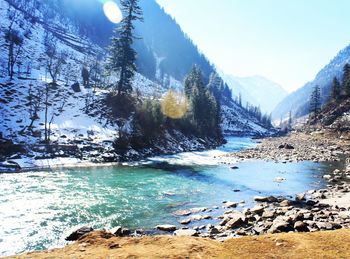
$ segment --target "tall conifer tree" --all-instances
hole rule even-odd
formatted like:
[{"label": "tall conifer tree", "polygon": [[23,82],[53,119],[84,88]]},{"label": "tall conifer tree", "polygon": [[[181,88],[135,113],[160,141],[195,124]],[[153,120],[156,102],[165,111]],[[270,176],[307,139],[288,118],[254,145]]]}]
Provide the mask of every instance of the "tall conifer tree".
[{"label": "tall conifer tree", "polygon": [[344,93],[348,98],[350,95],[350,65],[348,64],[346,64],[343,69],[343,76],[342,85]]},{"label": "tall conifer tree", "polygon": [[117,72],[119,75],[119,80],[116,86],[116,88],[118,95],[132,92],[132,80],[137,69],[135,64],[136,58],[136,51],[132,47],[133,43],[136,38],[133,33],[134,29],[133,23],[138,20],[143,22],[143,14],[141,9],[138,4],[139,0],[121,0],[120,3],[124,18],[123,18],[119,27],[115,31],[115,35],[112,39],[112,43],[109,49],[109,56],[107,65],[107,69],[111,71]]}]

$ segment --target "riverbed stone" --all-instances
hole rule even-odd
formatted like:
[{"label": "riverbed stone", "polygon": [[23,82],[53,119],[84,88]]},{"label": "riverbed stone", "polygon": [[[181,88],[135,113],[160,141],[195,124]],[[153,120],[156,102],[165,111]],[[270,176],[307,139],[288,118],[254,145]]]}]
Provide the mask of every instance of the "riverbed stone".
[{"label": "riverbed stone", "polygon": [[178,229],[180,230],[176,230],[174,233],[175,236],[197,236],[198,234],[198,232],[196,230],[192,229]]},{"label": "riverbed stone", "polygon": [[185,219],[179,222],[182,223],[180,224],[186,225],[190,223],[191,222],[191,218],[186,218],[188,219]]},{"label": "riverbed stone", "polygon": [[299,232],[307,232],[310,230],[307,228],[307,224],[302,221],[296,221],[294,225],[294,229],[298,231]]},{"label": "riverbed stone", "polygon": [[256,206],[250,209],[250,211],[251,213],[256,214],[262,214],[264,210],[264,207],[262,206]]},{"label": "riverbed stone", "polygon": [[175,225],[165,224],[163,225],[157,225],[156,228],[163,231],[171,232],[176,230],[177,229]]},{"label": "riverbed stone", "polygon": [[288,217],[283,216],[279,216],[273,221],[272,225],[268,231],[268,233],[272,233],[287,232],[293,230],[293,229],[290,224],[290,218]]},{"label": "riverbed stone", "polygon": [[238,204],[239,203],[233,202],[227,201],[229,202],[226,202],[224,206],[227,208],[236,208]]},{"label": "riverbed stone", "polygon": [[68,241],[75,241],[79,239],[86,234],[87,234],[93,231],[93,228],[91,227],[86,226],[82,227],[73,232],[67,237],[66,238],[65,240]]}]

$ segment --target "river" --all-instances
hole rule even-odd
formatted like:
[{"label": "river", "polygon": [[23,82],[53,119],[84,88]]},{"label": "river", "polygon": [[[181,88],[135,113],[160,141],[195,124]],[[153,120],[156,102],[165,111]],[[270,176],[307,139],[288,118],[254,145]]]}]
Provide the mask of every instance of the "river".
[{"label": "river", "polygon": [[[250,161],[237,164],[240,169],[232,170],[229,165],[218,164],[214,157],[229,151],[235,151],[255,146],[255,142],[247,138],[228,138],[228,143],[216,150],[201,152],[196,152],[153,158],[146,162],[115,167],[66,169],[22,173],[0,174],[0,256],[11,255],[28,251],[58,247],[66,244],[64,238],[77,228],[86,225],[96,228],[110,228],[120,225],[133,229],[139,228],[151,230],[158,224],[174,224],[180,226],[179,219],[173,215],[174,211],[188,208],[221,206],[223,201],[245,201],[245,207],[253,204],[252,198],[257,195],[276,195],[291,196],[304,191],[324,187],[323,175],[333,170],[335,165],[331,163],[300,162],[287,164],[261,161]],[[198,225],[207,224],[211,220],[194,223]],[[218,214],[223,211],[218,208],[213,215]],[[282,182],[275,181],[277,178],[285,178]]]}]

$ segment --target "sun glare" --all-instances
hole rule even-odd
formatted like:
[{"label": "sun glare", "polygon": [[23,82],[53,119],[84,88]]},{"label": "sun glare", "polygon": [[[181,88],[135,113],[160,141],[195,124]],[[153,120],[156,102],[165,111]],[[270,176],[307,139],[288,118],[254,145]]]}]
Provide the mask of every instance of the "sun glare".
[{"label": "sun glare", "polygon": [[122,19],[122,13],[118,6],[114,1],[110,0],[111,1],[106,1],[103,6],[103,9],[106,16],[112,23],[119,23]]}]

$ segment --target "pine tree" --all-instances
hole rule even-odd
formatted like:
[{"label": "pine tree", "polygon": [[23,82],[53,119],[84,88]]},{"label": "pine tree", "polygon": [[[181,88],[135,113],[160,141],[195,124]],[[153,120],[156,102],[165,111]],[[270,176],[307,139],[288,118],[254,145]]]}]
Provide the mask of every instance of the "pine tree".
[{"label": "pine tree", "polygon": [[334,77],[332,85],[331,95],[331,99],[334,100],[338,100],[340,98],[341,90],[341,85],[337,78],[335,77]]},{"label": "pine tree", "polygon": [[292,119],[292,111],[289,112],[288,125],[288,130],[291,130],[292,128],[292,122],[293,124]]},{"label": "pine tree", "polygon": [[121,0],[120,3],[124,18],[122,19],[120,27],[114,31],[115,35],[112,39],[112,43],[109,49],[109,56],[107,64],[107,69],[110,71],[116,72],[120,75],[116,88],[118,95],[126,93],[130,93],[132,90],[132,80],[137,69],[135,64],[136,60],[136,51],[132,47],[135,39],[138,39],[133,35],[134,27],[133,22],[138,20],[143,22],[143,14],[141,9],[138,4],[138,0]]},{"label": "pine tree", "polygon": [[350,96],[350,65],[348,64],[346,64],[343,69],[343,76],[342,85],[345,96],[348,97]]},{"label": "pine tree", "polygon": [[315,116],[320,112],[321,108],[321,101],[320,103],[321,96],[320,89],[318,85],[316,85],[311,95],[310,102],[310,113],[311,113]]},{"label": "pine tree", "polygon": [[[186,78],[185,83],[185,90],[186,96],[190,101],[190,120],[198,134],[201,136],[214,136],[218,137],[222,135],[221,134],[219,126],[220,110],[220,106],[217,101],[215,97],[208,88],[203,84],[202,73],[200,69],[196,66],[194,66],[189,74]],[[213,76],[212,78],[212,82],[217,77]]]},{"label": "pine tree", "polygon": [[189,97],[191,96],[193,91],[193,87],[195,84],[201,88],[204,88],[204,86],[202,77],[202,73],[198,66],[197,65],[193,65],[191,70],[187,76],[186,76],[184,84],[185,94],[187,98],[191,98]]}]

